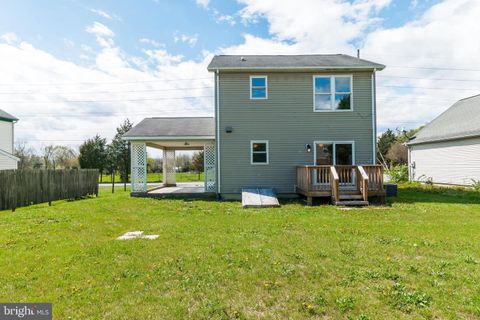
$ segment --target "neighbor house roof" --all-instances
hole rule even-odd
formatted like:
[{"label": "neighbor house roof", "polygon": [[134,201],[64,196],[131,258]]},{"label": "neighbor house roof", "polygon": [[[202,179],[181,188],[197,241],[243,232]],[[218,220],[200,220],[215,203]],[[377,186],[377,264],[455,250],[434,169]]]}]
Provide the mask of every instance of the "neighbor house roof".
[{"label": "neighbor house roof", "polygon": [[376,69],[381,70],[385,68],[384,65],[346,55],[342,54],[313,54],[311,55],[222,55],[214,56],[208,67],[208,71],[223,70],[273,70],[277,69],[282,70],[318,70],[341,69]]},{"label": "neighbor house roof", "polygon": [[163,139],[181,139],[187,137],[191,139],[214,139],[215,135],[215,119],[212,117],[177,117],[173,118],[161,117],[155,117],[153,118],[147,118],[143,120],[122,136],[127,140]]},{"label": "neighbor house roof", "polygon": [[4,121],[13,122],[18,121],[18,118],[17,118],[12,115],[1,109],[0,110],[0,121]]},{"label": "neighbor house roof", "polygon": [[463,99],[457,102],[419,131],[415,138],[408,143],[410,145],[438,141],[452,140],[456,139],[480,136],[480,95],[475,96]]}]

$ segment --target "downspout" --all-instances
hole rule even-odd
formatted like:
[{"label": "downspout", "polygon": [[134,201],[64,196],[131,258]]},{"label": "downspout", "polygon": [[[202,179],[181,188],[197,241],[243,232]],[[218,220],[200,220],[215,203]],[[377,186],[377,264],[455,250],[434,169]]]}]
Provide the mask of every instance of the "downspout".
[{"label": "downspout", "polygon": [[376,157],[376,138],[377,134],[376,117],[376,82],[375,75],[376,69],[374,68],[371,76],[372,96],[372,129],[373,133],[372,142],[373,142],[372,147],[372,155],[373,165],[377,164]]},{"label": "downspout", "polygon": [[215,114],[216,120],[216,141],[217,145],[216,152],[216,157],[217,161],[216,162],[217,166],[216,175],[217,194],[221,194],[221,183],[220,178],[221,180],[220,169],[220,129],[219,100],[219,70],[217,69],[215,73],[215,94],[216,110]]}]

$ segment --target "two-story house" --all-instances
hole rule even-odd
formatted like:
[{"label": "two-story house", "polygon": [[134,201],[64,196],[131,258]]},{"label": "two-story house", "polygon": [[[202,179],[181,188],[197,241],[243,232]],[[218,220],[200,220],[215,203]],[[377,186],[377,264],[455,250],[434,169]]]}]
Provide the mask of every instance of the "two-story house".
[{"label": "two-story house", "polygon": [[17,164],[19,159],[13,155],[14,149],[14,125],[18,120],[17,118],[6,112],[0,109],[0,170],[17,169]]},{"label": "two-story house", "polygon": [[[288,197],[302,194],[308,196],[332,196],[332,183],[338,175],[337,183],[340,189],[347,185],[362,185],[361,176],[371,180],[376,160],[376,127],[375,72],[384,69],[383,65],[345,55],[330,55],[253,55],[247,56],[227,55],[215,56],[207,68],[215,77],[215,118],[147,118],[125,135],[125,139],[132,141],[132,150],[141,149],[140,153],[135,151],[132,155],[132,171],[140,170],[143,175],[143,151],[145,145],[156,146],[164,149],[164,172],[170,172],[168,163],[172,152],[190,147],[205,148],[205,190],[214,192],[225,199],[239,198],[244,187],[272,187],[280,197]],[[133,189],[142,192],[146,190],[145,180],[141,177],[135,177]],[[164,181],[167,185],[176,184],[172,175]],[[361,194],[352,192],[351,199],[360,199]],[[336,166],[338,172],[331,172],[331,166]],[[355,165],[369,165],[359,169]]]}]

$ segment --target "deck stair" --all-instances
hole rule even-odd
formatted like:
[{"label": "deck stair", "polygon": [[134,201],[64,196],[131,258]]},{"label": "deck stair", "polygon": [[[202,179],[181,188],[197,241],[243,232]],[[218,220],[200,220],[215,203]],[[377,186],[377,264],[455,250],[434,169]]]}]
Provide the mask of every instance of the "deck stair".
[{"label": "deck stair", "polygon": [[369,205],[369,197],[379,197],[383,200],[385,196],[385,191],[383,185],[383,167],[375,165],[338,165],[332,166],[324,165],[302,166],[297,167],[297,182],[296,189],[297,193],[306,196],[308,205],[312,205],[314,197],[331,197],[332,204],[343,206],[365,206]]},{"label": "deck stair", "polygon": [[258,208],[275,207],[279,207],[280,205],[273,188],[262,188],[255,187],[251,188],[242,188],[242,208]]}]

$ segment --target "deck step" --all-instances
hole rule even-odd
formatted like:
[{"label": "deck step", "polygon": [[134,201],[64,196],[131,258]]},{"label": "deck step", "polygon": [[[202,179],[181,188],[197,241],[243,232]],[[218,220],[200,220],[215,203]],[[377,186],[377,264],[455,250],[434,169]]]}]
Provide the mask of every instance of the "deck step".
[{"label": "deck step", "polygon": [[275,207],[279,207],[280,205],[273,188],[242,188],[242,208],[254,208]]},{"label": "deck step", "polygon": [[336,204],[334,205],[341,206],[368,206],[369,204],[369,202],[367,201],[339,201],[334,203]]},{"label": "deck step", "polygon": [[363,195],[359,194],[339,194],[340,200],[361,200],[363,199]]}]

